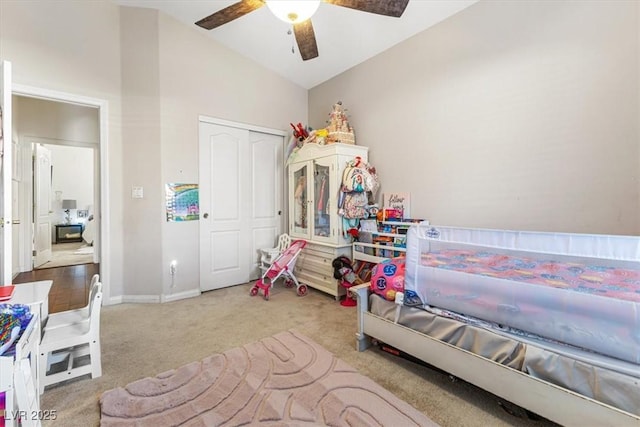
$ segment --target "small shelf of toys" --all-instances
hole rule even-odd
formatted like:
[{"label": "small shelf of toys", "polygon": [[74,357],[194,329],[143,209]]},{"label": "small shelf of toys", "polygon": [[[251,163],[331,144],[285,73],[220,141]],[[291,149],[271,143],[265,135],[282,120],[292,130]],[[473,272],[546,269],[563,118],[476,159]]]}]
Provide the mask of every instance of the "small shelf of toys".
[{"label": "small shelf of toys", "polygon": [[385,208],[378,212],[376,219],[369,222],[361,222],[361,227],[358,234],[358,241],[354,242],[352,256],[355,263],[365,262],[373,265],[369,282],[371,291],[385,299],[401,303],[404,293],[405,260],[407,240],[407,233],[410,227],[419,223],[428,223],[428,221],[421,219],[404,218],[401,210]]},{"label": "small shelf of toys", "polygon": [[418,223],[429,222],[422,219],[418,219],[402,218],[401,213],[393,209],[384,209],[379,212],[378,218],[362,225],[358,235],[358,241],[353,243],[353,260],[362,260],[375,263],[379,263],[388,259],[405,256],[406,250],[406,240],[407,230],[413,225]]}]

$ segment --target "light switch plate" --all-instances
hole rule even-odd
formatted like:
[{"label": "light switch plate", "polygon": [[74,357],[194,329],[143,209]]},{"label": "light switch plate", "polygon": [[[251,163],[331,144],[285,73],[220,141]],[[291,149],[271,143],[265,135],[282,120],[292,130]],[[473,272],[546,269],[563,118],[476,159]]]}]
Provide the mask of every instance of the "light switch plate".
[{"label": "light switch plate", "polygon": [[142,199],[143,197],[143,187],[133,186],[132,189],[131,197],[135,199]]}]

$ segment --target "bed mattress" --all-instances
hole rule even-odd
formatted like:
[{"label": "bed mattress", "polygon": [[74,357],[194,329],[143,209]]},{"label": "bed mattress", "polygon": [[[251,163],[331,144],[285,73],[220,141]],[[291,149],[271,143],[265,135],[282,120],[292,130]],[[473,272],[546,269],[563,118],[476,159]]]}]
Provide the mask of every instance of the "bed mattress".
[{"label": "bed mattress", "polygon": [[372,314],[397,323],[525,373],[634,414],[640,415],[640,390],[638,386],[640,371],[624,362],[594,354],[588,361],[581,352],[574,348],[562,353],[546,347],[544,342],[533,343],[527,342],[451,318],[434,314],[425,310],[411,307],[403,307],[399,310],[394,303],[373,294],[369,298],[369,307]]},{"label": "bed mattress", "polygon": [[439,227],[416,226],[409,231],[407,243],[407,268],[405,284],[405,301],[408,305],[438,307],[494,323],[497,328],[513,328],[556,342],[574,346],[633,363],[640,364],[640,238],[623,236],[601,236],[558,233],[527,233],[496,230],[482,230],[475,232]]}]

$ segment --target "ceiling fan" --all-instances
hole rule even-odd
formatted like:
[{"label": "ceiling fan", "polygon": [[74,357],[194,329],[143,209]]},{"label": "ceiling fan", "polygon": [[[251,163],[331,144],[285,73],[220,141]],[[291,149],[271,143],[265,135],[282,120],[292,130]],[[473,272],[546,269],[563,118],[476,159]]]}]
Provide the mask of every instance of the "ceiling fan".
[{"label": "ceiling fan", "polygon": [[275,15],[286,22],[293,24],[293,29],[298,47],[303,60],[308,60],[318,56],[318,50],[312,23],[310,18],[315,12],[321,2],[376,14],[400,18],[410,0],[308,0],[290,1],[268,0],[242,0],[216,12],[194,23],[205,29],[210,30],[243,16],[262,7],[266,4]]}]

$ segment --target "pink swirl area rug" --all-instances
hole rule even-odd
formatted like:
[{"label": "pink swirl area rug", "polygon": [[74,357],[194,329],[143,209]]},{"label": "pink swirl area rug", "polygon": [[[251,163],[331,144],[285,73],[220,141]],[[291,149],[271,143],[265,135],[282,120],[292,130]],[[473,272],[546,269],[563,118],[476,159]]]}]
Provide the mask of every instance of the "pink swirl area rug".
[{"label": "pink swirl area rug", "polygon": [[357,371],[310,339],[294,331],[288,331],[204,359],[161,374],[155,377],[136,381],[124,387],[106,391],[100,398],[102,426],[231,426],[250,425],[283,426],[321,425],[338,426],[437,426],[431,419]]}]

